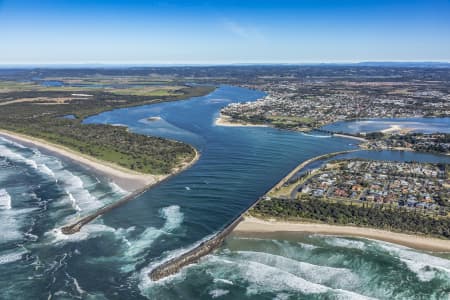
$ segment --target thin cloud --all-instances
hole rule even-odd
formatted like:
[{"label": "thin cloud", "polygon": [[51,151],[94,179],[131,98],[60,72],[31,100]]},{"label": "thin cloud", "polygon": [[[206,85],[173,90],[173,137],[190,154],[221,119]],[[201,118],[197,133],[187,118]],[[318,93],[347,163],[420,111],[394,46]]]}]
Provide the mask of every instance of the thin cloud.
[{"label": "thin cloud", "polygon": [[237,22],[230,20],[224,20],[223,24],[226,30],[230,32],[236,36],[245,39],[249,39],[263,41],[265,40],[265,38],[261,31],[254,27],[245,26]]},{"label": "thin cloud", "polygon": [[236,22],[227,20],[227,21],[224,22],[224,24],[226,28],[227,29],[234,34],[240,37],[247,38],[249,37],[249,34],[246,28],[237,23]]}]

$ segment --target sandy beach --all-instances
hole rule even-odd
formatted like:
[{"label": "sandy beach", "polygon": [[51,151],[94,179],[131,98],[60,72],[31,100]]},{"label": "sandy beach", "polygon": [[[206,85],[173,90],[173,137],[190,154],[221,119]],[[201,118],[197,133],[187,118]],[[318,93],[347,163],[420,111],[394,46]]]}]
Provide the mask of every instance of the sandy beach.
[{"label": "sandy beach", "polygon": [[388,134],[393,134],[397,133],[402,134],[406,134],[415,129],[413,128],[404,128],[399,125],[393,124],[391,124],[390,127],[380,131],[383,133]]},{"label": "sandy beach", "polygon": [[339,134],[336,133],[332,135],[335,137],[341,137],[351,139],[357,140],[363,142],[367,142],[367,139],[366,139],[362,137],[352,136],[353,135]]},{"label": "sandy beach", "polygon": [[261,124],[241,123],[237,122],[233,122],[231,117],[220,114],[218,118],[216,119],[214,124],[217,126],[236,127],[270,127],[267,125]]},{"label": "sandy beach", "polygon": [[274,221],[267,221],[252,217],[245,217],[243,221],[234,229],[235,234],[268,233],[284,232],[313,233],[328,235],[349,236],[366,238],[384,241],[402,245],[421,250],[440,252],[450,252],[450,240],[447,240],[422,236],[399,233],[376,229],[351,226],[339,226],[324,224]]},{"label": "sandy beach", "polygon": [[138,189],[155,184],[167,177],[169,175],[158,175],[146,174],[135,172],[109,162],[103,161],[77,152],[66,147],[47,142],[47,141],[3,130],[0,130],[0,136],[28,146],[44,149],[52,154],[71,160],[84,166],[96,173],[100,174],[109,178],[123,189],[131,192]]}]

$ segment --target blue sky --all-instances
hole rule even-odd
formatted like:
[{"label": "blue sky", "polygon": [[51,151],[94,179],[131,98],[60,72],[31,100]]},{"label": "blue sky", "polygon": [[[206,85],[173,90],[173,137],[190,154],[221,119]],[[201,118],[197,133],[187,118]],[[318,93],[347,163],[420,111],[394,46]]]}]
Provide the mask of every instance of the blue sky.
[{"label": "blue sky", "polygon": [[195,1],[105,0],[0,0],[0,64],[96,63],[141,64],[176,64],[271,63],[344,62],[365,61],[450,61],[450,0],[397,1],[393,0],[301,0],[293,1],[287,0],[267,1],[263,0]]}]

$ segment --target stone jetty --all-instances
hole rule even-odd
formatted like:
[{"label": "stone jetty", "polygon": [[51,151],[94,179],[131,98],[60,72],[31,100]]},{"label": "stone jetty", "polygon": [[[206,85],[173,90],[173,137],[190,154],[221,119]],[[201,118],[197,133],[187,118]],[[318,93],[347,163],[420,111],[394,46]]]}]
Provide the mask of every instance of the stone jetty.
[{"label": "stone jetty", "polygon": [[207,255],[222,245],[222,244],[225,239],[243,219],[243,215],[241,215],[217,234],[208,240],[203,242],[193,249],[179,256],[162,263],[162,264],[153,269],[149,274],[149,277],[154,281],[156,281],[171,275],[175,274],[182,268],[188,265],[198,262],[200,258]]},{"label": "stone jetty", "polygon": [[62,227],[61,230],[62,233],[68,235],[73,234],[80,231],[82,227],[95,219],[100,216],[134,199],[142,194],[150,188],[147,186],[143,188],[138,190],[137,190],[130,194],[124,197],[110,205],[108,205],[100,209],[93,213],[78,220],[72,224]]},{"label": "stone jetty", "polygon": [[[166,261],[162,263],[150,271],[149,276],[154,282],[164,278],[177,273],[184,267],[197,262],[204,256],[208,255],[216,249],[220,247],[225,239],[243,219],[245,214],[258,203],[266,197],[261,197],[256,201],[242,213],[220,231],[208,240],[203,242],[194,248],[184,253],[179,256]],[[264,195],[273,190],[279,188],[285,184],[290,178],[307,165],[314,161],[331,157],[341,154],[359,151],[359,149],[355,149],[353,150],[341,151],[322,155],[315,157],[303,162],[293,170],[279,182],[265,193]]]}]

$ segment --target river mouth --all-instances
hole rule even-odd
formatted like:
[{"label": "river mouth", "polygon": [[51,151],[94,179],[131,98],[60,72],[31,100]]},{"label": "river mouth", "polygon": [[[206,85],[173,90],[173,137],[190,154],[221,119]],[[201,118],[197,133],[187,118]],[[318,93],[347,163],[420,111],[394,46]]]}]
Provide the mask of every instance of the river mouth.
[{"label": "river mouth", "polygon": [[[343,268],[352,255],[361,249],[349,250],[344,240],[330,245],[328,238],[303,243],[313,246],[328,245],[298,257],[289,256],[287,252],[300,251],[298,246],[276,248],[277,243],[284,243],[284,238],[260,239],[260,243],[233,237],[216,253],[207,257],[198,264],[187,268],[178,275],[159,283],[152,283],[147,276],[149,270],[165,259],[178,254],[215,233],[240,213],[302,161],[325,153],[356,149],[355,141],[336,137],[323,138],[270,128],[224,127],[213,125],[221,107],[232,102],[252,101],[264,96],[263,92],[234,87],[222,86],[210,95],[181,101],[115,110],[85,119],[86,123],[124,124],[137,133],[160,136],[190,143],[202,153],[200,160],[191,168],[83,228],[81,232],[67,239],[53,238],[51,231],[53,225],[62,221],[62,216],[54,215],[56,208],[37,212],[42,220],[48,218],[50,224],[38,221],[29,233],[36,236],[35,240],[18,240],[10,242],[24,244],[27,252],[14,261],[1,265],[0,281],[12,289],[0,292],[7,298],[15,295],[45,298],[49,296],[71,299],[79,297],[91,297],[95,299],[178,299],[183,297],[190,299],[221,299],[300,298],[333,296],[341,283],[322,279],[314,281],[311,274],[286,274],[294,272],[280,268],[284,258],[331,268]],[[384,251],[386,261],[372,260],[381,250],[372,250],[357,257],[361,260],[352,260],[348,279],[360,275],[356,270],[368,266],[363,282],[341,287],[360,295],[363,287],[373,291],[374,296],[381,296],[381,290],[375,283],[371,285],[370,278],[379,280],[398,264],[407,259]],[[433,271],[433,277],[424,266],[408,273],[414,280],[409,281],[406,276],[401,283],[406,290],[415,286],[429,289],[425,285],[447,287],[449,282],[441,271]],[[270,292],[264,286],[270,287],[270,272],[275,272],[288,283]],[[6,191],[11,194],[13,211],[22,191],[8,178],[9,185]],[[263,252],[252,262],[253,270],[241,265],[249,256],[249,252]],[[57,196],[47,191],[40,193],[41,202],[51,203]],[[95,186],[91,193],[98,199],[113,200],[110,195],[102,195]],[[17,161],[15,167],[29,173],[30,166]],[[32,198],[24,201],[22,209],[32,208]],[[69,204],[63,204],[69,216],[76,213]],[[445,262],[438,261],[432,268],[445,268]],[[17,226],[19,233],[24,236],[27,226]],[[48,181],[48,189],[56,189],[57,182]],[[266,272],[258,275],[251,271],[260,268]],[[144,121],[153,116],[161,117],[150,122]],[[8,255],[9,248],[5,246],[1,254]],[[24,276],[34,278],[29,284]],[[17,222],[25,221],[17,214]],[[313,259],[320,254],[321,261]],[[74,166],[66,165],[67,169],[72,170]]]}]

